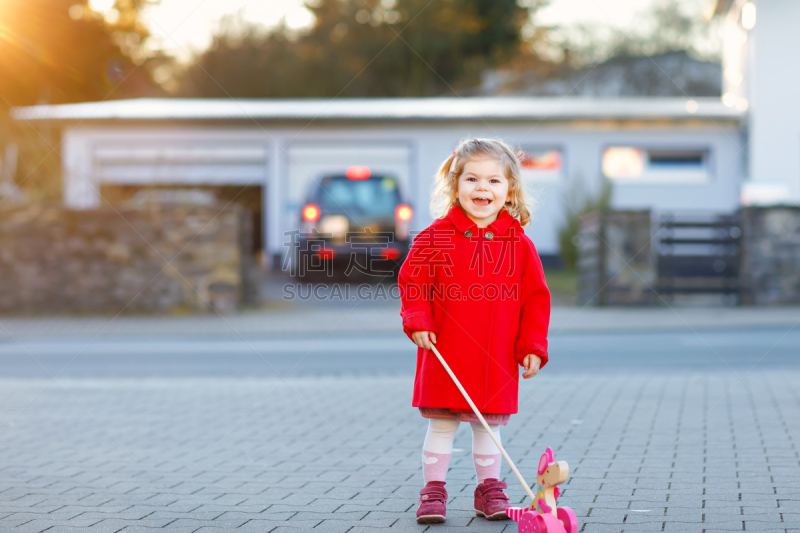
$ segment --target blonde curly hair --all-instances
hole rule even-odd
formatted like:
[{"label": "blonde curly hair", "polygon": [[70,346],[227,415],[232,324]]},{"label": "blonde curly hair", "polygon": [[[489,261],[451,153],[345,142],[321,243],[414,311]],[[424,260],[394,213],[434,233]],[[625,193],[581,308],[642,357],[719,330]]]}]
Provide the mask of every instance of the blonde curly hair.
[{"label": "blonde curly hair", "polygon": [[458,181],[468,161],[480,159],[494,159],[503,164],[509,185],[510,200],[505,204],[505,208],[512,217],[517,218],[523,227],[531,223],[530,202],[526,197],[521,177],[521,167],[520,158],[510,146],[500,140],[476,138],[462,141],[452,155],[445,160],[440,167],[435,177],[434,189],[431,202],[431,213],[436,218],[444,218],[453,205],[461,205],[455,195],[458,189]]}]

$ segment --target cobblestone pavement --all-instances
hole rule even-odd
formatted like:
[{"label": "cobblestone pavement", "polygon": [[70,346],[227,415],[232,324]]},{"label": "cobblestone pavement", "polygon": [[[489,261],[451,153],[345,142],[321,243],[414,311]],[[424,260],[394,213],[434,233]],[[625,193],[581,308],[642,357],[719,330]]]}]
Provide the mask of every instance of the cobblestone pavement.
[{"label": "cobblestone pavement", "polygon": [[[180,531],[287,531],[356,532],[387,528],[404,531],[424,531],[413,520],[421,482],[420,451],[426,424],[410,406],[410,376],[273,379],[188,378],[139,380],[119,379],[0,380],[0,531],[30,532],[87,530],[91,532]],[[559,502],[575,509],[583,531],[800,531],[800,459],[796,445],[800,435],[800,372],[792,370],[688,373],[677,371],[564,375],[543,373],[522,387],[520,412],[501,433],[505,444],[525,476],[533,480],[539,456],[547,445],[570,464],[571,475]],[[473,471],[468,427],[459,430],[448,482],[450,497],[447,523],[428,530],[517,531],[514,522],[489,522],[475,517],[472,508]],[[503,472],[513,502],[523,503],[523,492],[505,464]]]}]

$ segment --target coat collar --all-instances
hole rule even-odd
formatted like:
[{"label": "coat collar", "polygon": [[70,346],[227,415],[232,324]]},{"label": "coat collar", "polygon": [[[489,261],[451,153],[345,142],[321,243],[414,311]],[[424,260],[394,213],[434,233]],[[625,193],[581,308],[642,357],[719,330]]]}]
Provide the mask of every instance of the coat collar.
[{"label": "coat collar", "polygon": [[[476,223],[470,219],[459,205],[453,205],[445,218],[455,227],[458,232],[463,233],[469,230],[477,227]],[[504,207],[499,213],[497,219],[486,228],[486,230],[490,229],[499,234],[505,233],[514,223],[518,221],[510,215]]]}]

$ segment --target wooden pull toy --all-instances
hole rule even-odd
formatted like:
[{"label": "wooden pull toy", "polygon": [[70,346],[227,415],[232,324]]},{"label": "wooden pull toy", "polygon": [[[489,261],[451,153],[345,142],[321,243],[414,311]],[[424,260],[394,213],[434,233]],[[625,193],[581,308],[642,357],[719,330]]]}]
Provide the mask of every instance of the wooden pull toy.
[{"label": "wooden pull toy", "polygon": [[506,511],[509,517],[518,522],[518,529],[520,533],[577,533],[578,523],[575,513],[568,507],[557,507],[557,500],[560,494],[559,484],[563,483],[569,478],[569,468],[567,462],[563,461],[556,462],[552,450],[549,446],[539,460],[536,491],[536,496],[530,508],[523,508],[509,507]]},{"label": "wooden pull toy", "polygon": [[534,494],[497,438],[489,427],[484,418],[436,347],[432,345],[431,350],[441,363],[475,414],[494,442],[531,499],[532,503],[530,508],[508,508],[505,513],[519,524],[518,529],[520,533],[577,533],[578,525],[575,513],[568,507],[557,508],[556,502],[561,490],[556,486],[565,482],[569,476],[569,468],[566,461],[555,462],[553,450],[548,447],[540,460],[538,467],[536,494]]}]

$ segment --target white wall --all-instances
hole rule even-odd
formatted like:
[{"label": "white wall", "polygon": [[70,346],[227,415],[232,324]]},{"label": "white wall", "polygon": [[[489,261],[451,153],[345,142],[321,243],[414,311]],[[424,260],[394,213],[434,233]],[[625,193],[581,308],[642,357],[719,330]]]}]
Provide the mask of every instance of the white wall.
[{"label": "white wall", "polygon": [[[166,144],[170,137],[184,140],[191,137],[236,139],[268,147],[269,161],[254,178],[265,186],[266,235],[269,253],[278,254],[285,251],[283,232],[291,229],[291,214],[310,176],[323,170],[325,161],[308,157],[315,151],[343,150],[338,161],[357,148],[369,143],[375,148],[368,159],[379,163],[382,156],[397,173],[415,213],[411,230],[421,230],[432,221],[428,206],[435,172],[461,139],[473,137],[501,138],[515,145],[559,146],[564,156],[564,168],[561,178],[529,184],[540,203],[533,222],[526,230],[542,254],[556,254],[558,249],[556,232],[564,217],[564,197],[575,187],[594,194],[601,188],[601,153],[609,145],[644,145],[662,148],[679,147],[700,147],[709,149],[711,168],[708,183],[679,185],[620,183],[614,189],[613,206],[618,208],[709,209],[732,211],[737,207],[742,173],[742,143],[737,127],[707,122],[690,126],[664,125],[648,127],[641,122],[631,129],[607,124],[518,124],[498,123],[484,124],[409,123],[317,125],[307,127],[244,126],[240,128],[147,126],[124,128],[81,127],[66,139],[64,157],[70,164],[65,167],[65,202],[76,207],[90,207],[97,204],[85,183],[96,183],[103,178],[91,169],[91,146],[102,139],[140,138],[157,134]],[[301,157],[300,168],[292,168],[292,151]],[[322,149],[327,144],[335,149]]]},{"label": "white wall", "polygon": [[642,133],[613,132],[604,136],[604,144],[630,145],[661,149],[668,148],[679,149],[685,147],[704,149],[708,151],[707,180],[689,183],[652,183],[629,180],[614,182],[612,196],[612,207],[619,209],[638,209],[654,207],[663,211],[712,210],[722,212],[732,212],[739,206],[739,188],[742,182],[742,166],[745,159],[746,146],[742,135],[734,128],[718,128],[714,126],[700,130],[668,131],[653,131]]},{"label": "white wall", "polygon": [[750,83],[752,90],[750,102],[750,130],[751,156],[750,177],[756,181],[777,181],[787,184],[790,196],[788,200],[795,203],[800,202],[800,69],[797,64],[800,51],[800,2],[783,0],[761,0],[756,3],[757,11],[756,24],[751,32],[754,54]]},{"label": "white wall", "polygon": [[[274,133],[276,137],[291,140],[292,145],[308,140],[318,143],[327,139],[332,143],[362,143],[366,136],[376,143],[392,143],[409,147],[411,195],[409,199],[415,211],[412,230],[421,230],[432,222],[429,205],[434,174],[444,159],[448,157],[461,139],[472,137],[499,137],[515,145],[531,145],[554,146],[561,148],[564,156],[564,171],[560,181],[529,184],[539,202],[532,225],[525,230],[543,254],[558,253],[557,230],[564,218],[564,198],[573,186],[588,188],[590,193],[598,193],[602,183],[600,162],[603,149],[612,144],[644,144],[661,148],[680,147],[700,147],[709,149],[710,159],[709,179],[706,183],[686,185],[642,184],[615,184],[613,202],[616,208],[657,208],[667,210],[711,209],[721,211],[733,211],[738,205],[738,196],[742,173],[743,141],[737,127],[711,123],[705,126],[620,130],[614,129],[526,124],[512,125],[495,123],[471,125],[454,124],[345,126],[334,128],[317,128],[312,131],[286,130]],[[271,251],[278,254],[281,250],[281,236],[277,231],[272,234]]]}]

